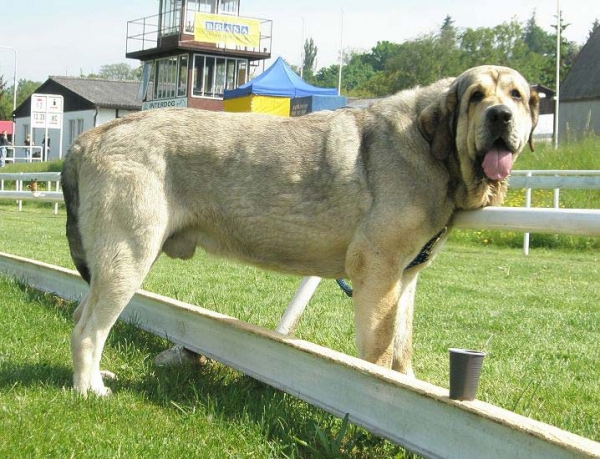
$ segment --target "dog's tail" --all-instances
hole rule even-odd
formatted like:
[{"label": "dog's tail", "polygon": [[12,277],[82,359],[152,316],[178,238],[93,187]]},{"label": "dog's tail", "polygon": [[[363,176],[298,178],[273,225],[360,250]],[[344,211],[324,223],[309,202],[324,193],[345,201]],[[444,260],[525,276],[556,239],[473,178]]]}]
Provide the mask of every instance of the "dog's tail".
[{"label": "dog's tail", "polygon": [[77,269],[84,280],[89,284],[91,280],[91,276],[85,255],[79,225],[79,157],[83,148],[78,142],[75,142],[66,156],[63,165],[61,177],[61,181],[67,214],[66,233],[70,249],[71,256]]}]

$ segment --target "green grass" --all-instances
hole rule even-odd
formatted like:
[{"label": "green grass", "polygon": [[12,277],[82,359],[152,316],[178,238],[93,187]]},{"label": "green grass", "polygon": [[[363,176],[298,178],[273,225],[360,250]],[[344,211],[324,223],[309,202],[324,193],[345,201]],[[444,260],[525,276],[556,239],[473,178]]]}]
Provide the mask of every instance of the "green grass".
[{"label": "green grass", "polygon": [[[34,291],[6,278],[0,278],[2,301],[0,320],[0,422],[7,434],[0,436],[0,456],[150,456],[245,457],[325,457],[332,448],[342,457],[404,457],[400,448],[350,425],[339,446],[335,438],[344,428],[343,421],[212,361],[200,367],[155,368],[151,359],[170,345],[163,340],[120,323],[111,333],[103,359],[103,367],[119,374],[119,380],[110,384],[116,395],[108,401],[81,400],[70,392],[71,368],[69,342],[73,304]],[[598,280],[600,273],[600,253],[537,249],[526,258],[517,250],[498,247],[482,247],[451,240],[431,268],[425,270],[420,280],[415,321],[415,368],[419,378],[448,388],[447,348],[454,347],[480,348],[488,341],[486,358],[478,398],[600,442],[600,320]],[[201,253],[188,262],[161,257],[146,280],[144,288],[273,329],[300,280],[212,258]],[[26,206],[20,214],[14,205],[0,205],[0,250],[72,268],[64,233],[64,210],[53,216],[52,208]],[[295,332],[300,337],[349,354],[355,353],[351,303],[331,280],[322,282]]]},{"label": "green grass", "polygon": [[62,168],[62,160],[53,160],[55,161],[44,162],[26,163],[8,164],[0,170],[0,172],[5,173],[24,172],[28,173],[33,172],[61,172]]}]

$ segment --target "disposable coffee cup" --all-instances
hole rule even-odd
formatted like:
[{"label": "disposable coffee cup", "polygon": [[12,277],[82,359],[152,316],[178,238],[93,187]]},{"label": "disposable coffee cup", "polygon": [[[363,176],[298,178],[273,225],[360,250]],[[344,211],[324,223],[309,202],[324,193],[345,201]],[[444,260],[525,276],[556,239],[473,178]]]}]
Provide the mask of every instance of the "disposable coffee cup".
[{"label": "disposable coffee cup", "polygon": [[485,352],[456,348],[449,348],[450,372],[450,399],[459,400],[475,400],[483,361],[485,356]]}]

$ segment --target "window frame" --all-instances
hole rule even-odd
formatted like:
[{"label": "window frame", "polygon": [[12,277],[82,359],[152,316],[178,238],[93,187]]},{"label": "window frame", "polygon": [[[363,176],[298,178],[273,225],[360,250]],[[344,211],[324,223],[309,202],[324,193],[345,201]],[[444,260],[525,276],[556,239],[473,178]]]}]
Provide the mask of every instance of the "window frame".
[{"label": "window frame", "polygon": [[[222,100],[225,89],[234,89],[247,82],[247,70],[249,67],[249,63],[248,59],[204,54],[198,53],[194,53],[192,61],[192,79],[193,85],[190,90],[191,97],[198,98],[204,98]],[[233,78],[230,78],[230,64],[233,60]],[[242,74],[245,81],[239,81]],[[202,61],[201,67],[197,64]],[[217,78],[223,80],[218,82]]]},{"label": "window frame", "polygon": [[152,79],[154,83],[151,100],[161,100],[187,97],[188,91],[189,55],[185,53],[158,59],[153,60],[153,69],[154,75]]}]

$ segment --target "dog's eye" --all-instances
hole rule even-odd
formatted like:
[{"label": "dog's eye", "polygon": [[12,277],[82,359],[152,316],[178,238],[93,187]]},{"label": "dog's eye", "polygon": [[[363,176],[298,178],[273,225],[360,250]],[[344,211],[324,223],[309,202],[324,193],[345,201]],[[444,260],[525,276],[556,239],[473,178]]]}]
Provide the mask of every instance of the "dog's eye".
[{"label": "dog's eye", "polygon": [[471,95],[469,103],[477,103],[483,100],[484,96],[484,94],[480,91],[476,91]]},{"label": "dog's eye", "polygon": [[512,97],[517,100],[522,100],[522,96],[520,92],[518,90],[514,89],[511,92],[511,97]]}]

